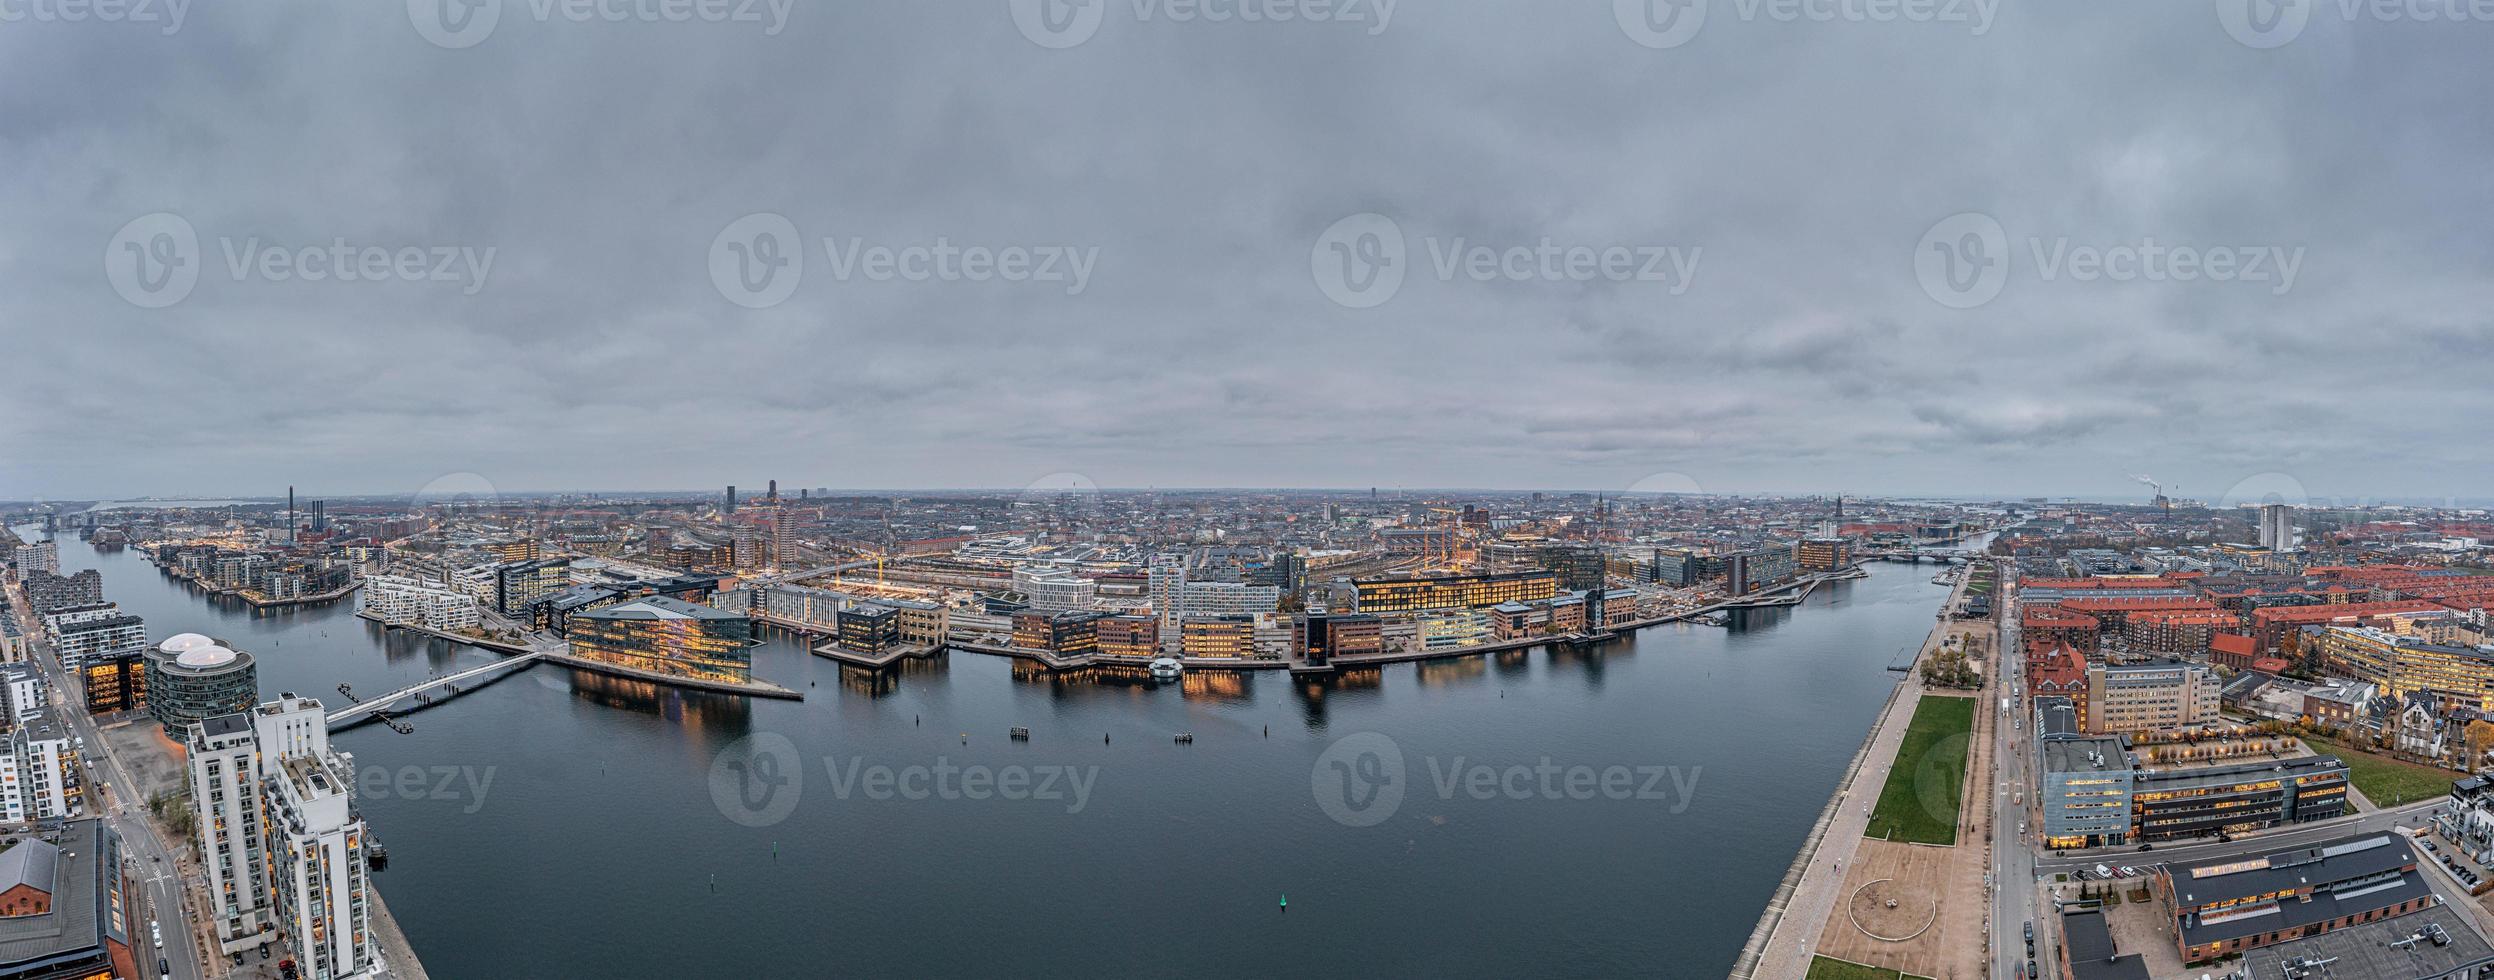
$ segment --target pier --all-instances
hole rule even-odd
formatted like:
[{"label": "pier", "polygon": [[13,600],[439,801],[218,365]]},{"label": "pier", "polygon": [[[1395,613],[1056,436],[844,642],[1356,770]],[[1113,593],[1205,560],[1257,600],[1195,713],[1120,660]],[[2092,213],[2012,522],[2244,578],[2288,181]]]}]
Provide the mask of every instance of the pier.
[{"label": "pier", "polygon": [[[429,679],[374,698],[357,700],[353,705],[327,714],[324,719],[331,728],[354,723],[379,714],[391,705],[437,689],[449,689],[450,697],[464,692],[451,688],[454,684],[507,670],[515,671],[534,664],[546,656],[539,652],[530,652],[492,663]],[[341,693],[350,698],[356,697],[341,684]],[[437,703],[448,698],[436,698],[424,703]]]}]

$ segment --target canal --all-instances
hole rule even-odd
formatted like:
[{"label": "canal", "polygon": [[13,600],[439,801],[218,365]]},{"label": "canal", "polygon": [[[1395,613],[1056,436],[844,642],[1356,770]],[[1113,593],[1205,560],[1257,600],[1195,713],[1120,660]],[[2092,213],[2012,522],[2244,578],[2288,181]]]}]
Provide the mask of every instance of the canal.
[{"label": "canal", "polygon": [[[1670,625],[1589,651],[1549,650],[1385,668],[1309,685],[1277,673],[1192,675],[1171,685],[1136,677],[1039,675],[1003,660],[961,653],[875,675],[813,657],[784,637],[755,650],[755,674],[806,694],[802,704],[684,693],[542,665],[411,717],[413,735],[365,725],[337,736],[365,771],[362,807],[393,862],[376,880],[432,974],[443,977],[1318,975],[1565,975],[1724,976],[1898,675],[1886,668],[1927,633],[1942,596],[1931,567],[1876,565],[1870,578],[1823,587],[1800,607],[1736,614],[1728,628]],[[489,658],[439,641],[389,635],[353,615],[353,602],[260,612],[166,578],[134,550],[102,552],[64,536],[63,570],[102,569],[108,597],[145,618],[153,638],[190,630],[223,638],[258,657],[263,697],[290,690],[340,704],[339,683],[373,694]],[[719,764],[732,746],[769,747],[746,771]]]}]

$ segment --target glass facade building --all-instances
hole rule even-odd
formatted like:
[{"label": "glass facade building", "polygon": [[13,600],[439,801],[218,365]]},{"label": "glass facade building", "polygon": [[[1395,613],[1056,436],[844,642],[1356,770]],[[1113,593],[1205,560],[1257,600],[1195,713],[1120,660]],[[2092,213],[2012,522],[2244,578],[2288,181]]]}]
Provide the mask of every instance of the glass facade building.
[{"label": "glass facade building", "polygon": [[750,681],[750,650],[754,643],[749,617],[666,597],[652,597],[571,616],[568,635],[572,657],[662,675],[741,684]]},{"label": "glass facade building", "polygon": [[147,710],[170,737],[186,739],[189,726],[213,717],[249,710],[258,703],[256,665],[252,656],[195,634],[179,634],[148,654],[144,686]]}]

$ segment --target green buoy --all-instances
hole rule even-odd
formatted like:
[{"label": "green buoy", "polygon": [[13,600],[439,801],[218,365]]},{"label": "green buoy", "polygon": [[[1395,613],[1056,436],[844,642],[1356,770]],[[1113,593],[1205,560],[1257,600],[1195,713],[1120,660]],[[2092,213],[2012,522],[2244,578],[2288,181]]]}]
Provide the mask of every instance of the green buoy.
[{"label": "green buoy", "polygon": [[1288,904],[1286,894],[1281,896],[1279,903],[1279,908],[1286,911]]}]

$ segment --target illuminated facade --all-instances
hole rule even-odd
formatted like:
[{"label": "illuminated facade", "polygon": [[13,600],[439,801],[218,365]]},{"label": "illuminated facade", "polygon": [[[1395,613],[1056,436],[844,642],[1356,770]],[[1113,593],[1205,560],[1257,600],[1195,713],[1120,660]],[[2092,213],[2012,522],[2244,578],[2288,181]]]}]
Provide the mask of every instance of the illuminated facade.
[{"label": "illuminated facade", "polygon": [[1357,611],[1365,613],[1410,612],[1445,609],[1481,609],[1509,602],[1533,602],[1547,600],[1557,595],[1557,575],[1546,571],[1496,574],[1383,579],[1356,581]]},{"label": "illuminated facade", "polygon": [[2376,685],[2392,697],[2402,699],[2412,692],[2425,692],[2481,710],[2494,710],[2494,652],[2483,648],[2436,644],[2373,627],[2328,627],[2315,635],[2325,670]]},{"label": "illuminated facade", "polygon": [[2088,670],[2087,690],[2081,719],[2086,731],[2093,734],[2138,732],[2184,728],[2218,720],[2220,683],[2207,666],[2177,660],[2136,665],[2092,665]]},{"label": "illuminated facade", "polygon": [[104,714],[142,709],[147,705],[146,660],[143,654],[129,653],[107,658],[92,659],[78,669],[83,683],[87,710],[92,714]]},{"label": "illuminated facade", "polygon": [[570,653],[573,657],[657,674],[703,680],[743,683],[750,681],[752,630],[749,617],[671,598],[653,597],[573,615],[569,622]]},{"label": "illuminated facade", "polygon": [[1182,625],[1181,638],[1183,655],[1189,657],[1233,659],[1251,657],[1255,654],[1253,618],[1244,616],[1192,617]]},{"label": "illuminated facade", "polygon": [[1158,621],[1155,617],[1140,615],[1113,615],[1098,620],[1096,626],[1098,651],[1104,654],[1147,658],[1156,655],[1160,650]]}]

